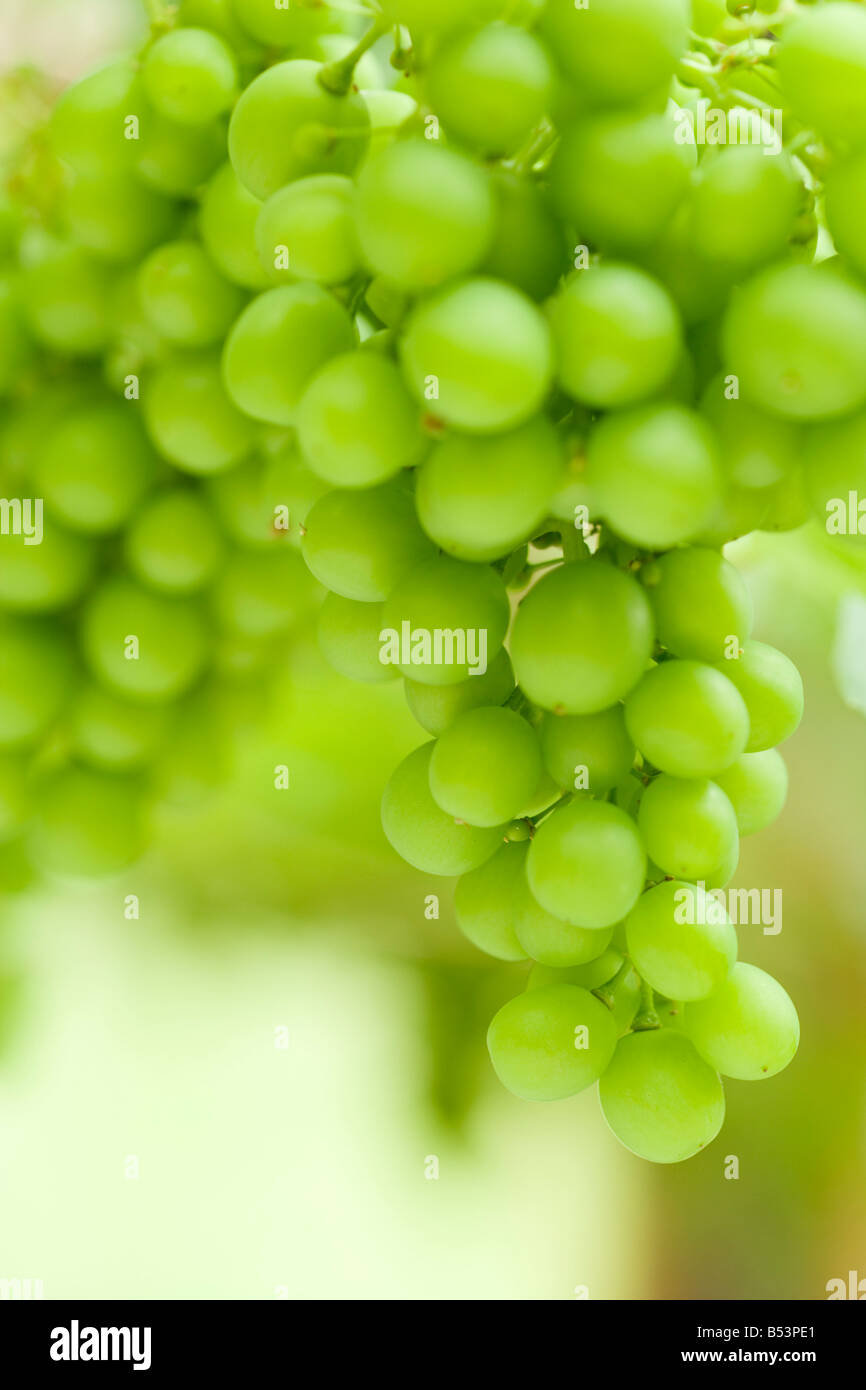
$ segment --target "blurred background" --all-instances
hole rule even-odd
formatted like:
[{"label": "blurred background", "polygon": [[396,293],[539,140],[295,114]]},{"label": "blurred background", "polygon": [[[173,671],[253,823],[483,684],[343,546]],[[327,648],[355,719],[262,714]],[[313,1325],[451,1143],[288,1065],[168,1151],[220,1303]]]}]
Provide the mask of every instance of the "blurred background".
[{"label": "blurred background", "polygon": [[[864,899],[866,895],[866,626],[856,622],[866,595],[866,560],[812,523],[792,534],[747,538],[728,549],[755,592],[758,637],[788,651],[805,676],[807,716],[785,753],[792,777],[788,807],[775,827],[745,841],[735,886],[782,889],[785,919],[779,935],[741,927],[741,955],[776,974],[799,1005],[803,1038],[796,1062],[767,1085],[729,1082],[727,1124],[708,1152],[668,1170],[633,1159],[607,1132],[594,1091],[552,1106],[524,1105],[498,1087],[483,1042],[490,1014],[522,986],[525,967],[493,964],[462,939],[453,921],[451,885],[402,866],[380,834],[377,801],[394,764],[421,740],[398,687],[359,687],[328,671],[304,622],[280,652],[281,673],[270,691],[250,690],[231,745],[191,744],[184,768],[191,794],[162,814],[151,849],[131,870],[95,886],[54,880],[0,898],[0,1279],[42,1279],[45,1298],[823,1299],[828,1279],[866,1273],[866,1214],[862,1201],[866,1120]],[[144,31],[135,0],[4,0],[0,29],[0,69],[38,64],[58,86]],[[274,768],[289,767],[289,789],[275,790]],[[424,915],[428,894],[440,895],[439,919]],[[725,1179],[730,1155],[739,1159],[739,1179]]]}]

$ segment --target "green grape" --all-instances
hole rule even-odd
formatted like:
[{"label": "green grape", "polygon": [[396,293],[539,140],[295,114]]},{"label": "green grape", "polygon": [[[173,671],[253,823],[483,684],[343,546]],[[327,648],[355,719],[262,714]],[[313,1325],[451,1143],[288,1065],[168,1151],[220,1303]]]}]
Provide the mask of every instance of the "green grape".
[{"label": "green grape", "polygon": [[362,256],[371,270],[414,292],[433,288],[478,266],[491,243],[494,225],[494,198],[488,175],[463,155],[418,138],[394,143],[364,166],[357,181],[356,224]]},{"label": "green grape", "polygon": [[[513,896],[514,925],[519,942],[529,956],[547,967],[560,968],[583,965],[587,962],[594,961],[608,948],[612,934],[611,928],[590,929],[562,920],[546,910],[534,897],[524,874],[521,882],[514,887]],[[586,983],[580,980],[569,980],[570,983]]]},{"label": "green grape", "polygon": [[205,29],[184,27],[162,35],[146,51],[142,67],[143,85],[150,102],[161,115],[181,124],[199,125],[207,123],[230,108],[235,99],[238,82],[237,65],[232,51],[221,38]]},{"label": "green grape", "polygon": [[425,77],[429,102],[450,135],[471,148],[489,156],[511,155],[529,137],[546,112],[552,89],[553,76],[546,50],[534,36],[509,24],[495,23],[451,37],[435,51]]},{"label": "green grape", "polygon": [[21,376],[32,362],[32,344],[26,323],[24,310],[17,287],[9,280],[0,278],[0,398],[16,389]]},{"label": "green grape", "polygon": [[752,834],[768,827],[781,813],[787,797],[788,775],[784,760],[775,748],[743,754],[728,770],[719,776],[718,784],[729,798],[734,808],[740,836]]},{"label": "green grape", "polygon": [[1,753],[0,758],[0,846],[4,849],[20,834],[29,819],[31,811],[28,778],[29,759],[19,754]]},{"label": "green grape", "polygon": [[651,987],[670,998],[689,1001],[705,998],[724,983],[737,957],[737,934],[720,902],[698,885],[674,880],[663,882],[645,892],[638,900],[626,923],[628,950],[637,971]]},{"label": "green grape", "polygon": [[[749,739],[749,714],[744,697],[730,678],[715,667],[689,660],[669,660],[650,670],[625,702],[625,718],[628,731],[635,744],[653,766],[676,777],[689,778],[714,777],[732,765],[745,750]],[[728,662],[726,668],[738,663]]]},{"label": "green grape", "polygon": [[383,664],[380,660],[380,635],[383,628],[383,605],[379,603],[363,603],[332,592],[327,594],[319,611],[317,633],[320,648],[331,666],[340,673],[353,680],[374,683],[382,683],[395,679],[398,673],[394,666]]},{"label": "green grape", "polygon": [[798,9],[796,19],[785,25],[778,55],[778,72],[782,87],[798,120],[817,129],[829,140],[857,144],[866,136],[866,16],[856,5],[835,1],[805,11]]},{"label": "green grape", "polygon": [[[551,192],[562,217],[575,225],[582,239],[610,253],[632,253],[649,246],[663,234],[688,188],[690,163],[694,162],[694,149],[676,144],[672,119],[664,114],[616,113],[582,121],[564,131],[550,169]],[[580,11],[575,18],[581,20],[586,16]]]},{"label": "green grape", "polygon": [[469,561],[489,561],[508,554],[539,531],[562,472],[562,446],[555,427],[541,415],[510,432],[480,437],[449,432],[433,449],[417,474],[416,502],[420,524],[435,543],[450,554]]},{"label": "green grape", "polygon": [[140,117],[139,138],[135,147],[137,152],[136,171],[146,184],[165,194],[176,197],[192,197],[210,179],[225,157],[225,138],[224,121],[218,120],[195,126],[177,124],[140,101]]},{"label": "green grape", "polygon": [[147,429],[156,448],[177,467],[194,474],[209,474],[225,469],[238,462],[251,450],[255,436],[254,426],[229,398],[223,385],[218,356],[209,352],[173,357],[157,369],[144,391],[143,407]]},{"label": "green grape", "polygon": [[173,344],[193,348],[211,346],[222,339],[244,304],[243,292],[219,273],[201,246],[196,241],[183,240],[168,243],[153,251],[140,268],[138,283],[140,302],[148,321],[162,336]]},{"label": "green grape", "polygon": [[825,176],[824,195],[827,224],[837,251],[862,275],[866,275],[866,250],[863,245],[862,229],[866,212],[866,154],[858,150],[853,156],[843,162],[830,165]]},{"label": "green grape", "polygon": [[196,492],[182,487],[173,487],[154,495],[138,512],[125,536],[125,556],[133,575],[147,586],[166,593],[184,595],[202,589],[212,581],[223,559],[224,546],[212,513]]},{"label": "green grape", "polygon": [[295,179],[318,173],[351,174],[365,154],[369,140],[370,120],[365,104],[356,92],[336,97],[319,83],[320,64],[301,59],[276,64],[258,75],[245,90],[234,108],[229,128],[228,143],[230,160],[240,181],[256,198],[265,199]]},{"label": "green grape", "polygon": [[77,695],[70,714],[70,737],[73,751],[78,758],[94,767],[107,771],[135,771],[151,762],[156,755],[166,735],[169,723],[169,713],[163,705],[150,707],[121,700],[94,684],[87,684]]},{"label": "green grape", "polygon": [[722,496],[722,478],[716,441],[708,425],[697,413],[679,405],[662,402],[605,416],[591,433],[588,450],[588,482],[600,511],[619,535],[637,545],[653,549],[666,549],[695,538],[709,521]]},{"label": "green grape", "polygon": [[223,358],[224,381],[230,396],[239,408],[256,419],[283,426],[295,424],[299,402],[310,379],[330,359],[355,347],[355,328],[345,309],[320,286],[303,283],[271,289],[253,300],[241,314],[227,338]]},{"label": "green grape", "polygon": [[80,632],[83,651],[93,675],[118,694],[153,704],[175,699],[193,685],[205,666],[208,646],[207,628],[199,608],[190,600],[169,598],[149,592],[122,575],[107,580],[89,599],[82,614]]},{"label": "green grape", "polygon": [[285,541],[297,550],[301,549],[301,535],[312,507],[328,489],[303,463],[293,441],[290,437],[264,458],[254,458],[208,480],[208,492],[224,530],[239,544],[245,547],[268,547]]},{"label": "green grape", "polygon": [[95,566],[96,556],[93,539],[72,533],[56,524],[51,517],[45,516],[42,525],[42,538],[39,544],[27,544],[23,537],[0,534],[0,609],[29,613],[53,612],[68,607],[80,597],[90,582]]},{"label": "green grape", "polygon": [[475,278],[448,287],[416,306],[401,343],[402,363],[411,388],[419,401],[426,401],[432,413],[454,427],[483,433],[508,430],[530,418],[544,401],[551,382],[553,362],[549,328],[536,306],[515,288],[491,279]]},{"label": "green grape", "polygon": [[[235,15],[232,0],[180,0],[177,18],[178,25],[211,30],[218,34],[237,50],[248,50],[253,46],[250,37],[240,25]],[[274,11],[273,6],[270,12],[282,15],[283,11]]]},{"label": "green grape", "polygon": [[750,636],[753,622],[753,606],[748,588],[737,570],[715,550],[693,546],[671,551],[643,568],[640,574],[652,606],[658,641],[676,656],[712,663],[723,658],[733,638],[737,646]]},{"label": "green grape", "polygon": [[432,741],[415,750],[397,767],[384,791],[381,810],[383,830],[390,844],[403,859],[424,873],[447,876],[462,875],[478,867],[491,857],[502,844],[502,827],[480,828],[457,822],[438,807],[429,790],[429,765],[434,745]]},{"label": "green grape", "polygon": [[735,486],[742,488],[764,489],[791,476],[802,453],[801,427],[791,421],[769,414],[747,399],[727,396],[725,375],[717,374],[708,384],[701,400],[701,412],[706,416],[716,433],[721,447],[721,458],[727,476]]},{"label": "green grape", "polygon": [[479,949],[498,959],[513,962],[527,959],[527,955],[516,936],[514,928],[514,894],[523,877],[526,845],[506,843],[487,861],[460,878],[456,886],[454,904],[457,923],[464,935]]},{"label": "green grape", "polygon": [[594,0],[585,8],[577,9],[572,0],[548,0],[541,23],[541,32],[565,73],[578,87],[584,100],[596,106],[637,104],[659,87],[668,83],[688,43],[689,6],[681,0]]},{"label": "green grape", "polygon": [[[711,872],[706,875],[703,881],[705,888],[709,891],[726,887],[736,873],[739,865],[740,849],[740,842],[739,835],[731,839],[727,857]],[[653,876],[655,881],[661,877],[661,872]]]},{"label": "green grape", "polygon": [[361,267],[353,213],[354,185],[344,175],[322,174],[298,180],[273,194],[262,206],[256,224],[255,234],[258,256],[269,281],[277,284],[309,279],[323,285],[339,285],[349,280]]},{"label": "green grape", "polygon": [[214,264],[232,282],[250,290],[264,289],[270,283],[259,259],[256,243],[256,227],[262,204],[239,181],[231,165],[227,161],[213,176],[202,193],[199,220],[199,229],[204,246]]},{"label": "green grape", "polygon": [[[858,501],[866,495],[866,410],[842,420],[813,425],[807,432],[804,443],[805,483],[812,510],[830,533],[855,534],[849,515],[850,493],[854,493]],[[860,535],[860,518],[858,513],[856,535]]]},{"label": "green grape", "polygon": [[639,269],[608,264],[573,275],[550,305],[550,319],[557,355],[559,385],[574,399],[593,408],[616,408],[635,404],[657,393],[671,377],[682,353],[682,332],[677,311],[664,288]]},{"label": "green grape", "polygon": [[22,242],[22,296],[32,332],[43,345],[67,357],[91,357],[100,355],[109,342],[112,330],[110,303],[112,280],[110,271],[83,248],[66,243],[39,232]]},{"label": "green grape", "polygon": [[298,553],[285,545],[269,549],[232,554],[215,583],[213,593],[214,610],[221,625],[239,634],[256,638],[274,636],[289,629],[312,605],[315,587],[308,570]]},{"label": "green grape", "polygon": [[238,22],[246,32],[260,43],[279,50],[303,44],[323,32],[340,31],[352,17],[325,6],[304,6],[294,3],[287,7],[277,7],[273,0],[229,0],[229,6]]},{"label": "green grape", "polygon": [[[708,260],[697,252],[692,240],[688,199],[681,202],[660,233],[649,245],[637,249],[633,253],[643,266],[664,285],[675,302],[685,323],[690,327],[712,324],[714,316],[721,312],[730,293],[733,276],[730,270]],[[713,356],[708,352],[702,358],[702,364]]]},{"label": "green grape", "polygon": [[492,172],[492,189],[494,197],[494,232],[492,242],[480,268],[484,275],[507,282],[537,301],[545,300],[554,290],[565,267],[566,239],[559,225],[546,189],[510,171],[502,169]]},{"label": "green grape", "polygon": [[585,562],[561,566],[543,577],[523,600],[517,612],[512,633],[511,651],[518,682],[534,703],[558,713],[589,714],[604,710],[626,695],[639,680],[650,656],[653,638],[651,612],[643,591],[633,578],[602,563]]},{"label": "green grape", "polygon": [[101,535],[116,531],[128,521],[155,477],[156,468],[153,454],[132,404],[108,399],[98,399],[74,409],[49,429],[34,463],[34,482],[46,505],[65,526],[85,533]]},{"label": "green grape", "polygon": [[659,1164],[680,1162],[695,1155],[715,1138],[721,1128],[725,1111],[724,1093],[718,1074],[703,1061],[687,1038],[667,1028],[630,1033],[619,1041],[614,1058],[599,1082],[599,1097],[603,1115],[615,1137],[637,1156]]},{"label": "green grape", "polygon": [[362,88],[360,93],[367,109],[371,124],[370,141],[365,162],[369,162],[390,145],[399,133],[401,127],[418,109],[417,101],[407,92],[389,89],[372,89]]},{"label": "green grape", "polygon": [[337,489],[326,493],[312,507],[307,518],[303,548],[304,558],[313,575],[329,589],[346,598],[367,602],[379,602],[385,600],[402,578],[435,552],[418,525],[411,493],[399,479],[360,491]]},{"label": "green grape", "polygon": [[741,390],[756,404],[790,419],[819,419],[852,412],[866,400],[866,294],[849,282],[804,265],[776,266],[747,283],[730,302],[722,327],[722,343],[727,370],[738,376]]},{"label": "green grape", "polygon": [[139,857],[145,845],[140,786],[133,779],[70,766],[48,778],[39,789],[32,843],[35,862],[51,873],[69,877],[90,879],[118,873]]},{"label": "green grape", "polygon": [[638,825],[649,856],[664,872],[678,879],[704,879],[730,858],[738,841],[738,823],[734,808],[724,791],[714,782],[704,778],[681,779],[663,773],[649,784],[642,798],[638,818]]},{"label": "green grape", "polygon": [[441,34],[453,29],[481,23],[494,17],[502,7],[501,0],[438,0],[434,7],[426,0],[381,0],[381,9],[386,16],[409,29],[412,34]]},{"label": "green grape", "polygon": [[330,359],[310,381],[302,397],[297,414],[298,437],[304,457],[317,474],[337,487],[364,488],[386,481],[402,469],[418,463],[427,445],[420,425],[418,408],[408,393],[397,367],[389,358],[368,352],[353,352]]},{"label": "green grape", "polygon": [[0,622],[0,747],[4,750],[21,748],[37,742],[50,728],[61,714],[73,684],[75,669],[72,655],[64,632],[44,622],[4,616]]},{"label": "green grape", "polygon": [[52,110],[50,121],[51,143],[56,154],[80,174],[90,176],[116,173],[129,168],[137,147],[129,137],[126,121],[138,108],[138,80],[134,65],[125,59],[106,65],[76,81],[61,93]]},{"label": "green grape", "polygon": [[530,849],[527,866],[529,886],[540,905],[555,916],[590,929],[609,928],[628,914],[639,896],[645,880],[646,857],[634,822],[618,807],[602,802],[576,800],[556,810],[538,827]]},{"label": "green grape", "polygon": [[531,725],[513,710],[498,706],[484,706],[462,713],[442,734],[433,749],[430,765],[430,786],[435,802],[449,814],[472,825],[496,827],[514,818],[534,791],[541,774],[541,758],[536,735]]},{"label": "green grape", "polygon": [[800,1033],[799,1021],[795,1007],[784,988],[769,974],[750,964],[736,963],[726,981],[710,998],[687,1005],[683,1022],[684,1032],[707,1063],[724,1075],[741,1080],[754,1080],[775,1075],[788,1065],[798,1048]]},{"label": "green grape", "polygon": [[794,232],[801,190],[789,157],[758,146],[731,145],[700,163],[689,206],[691,236],[696,251],[714,264],[739,272],[749,271],[784,254]]},{"label": "green grape", "polygon": [[393,658],[404,676],[433,686],[458,684],[468,678],[479,679],[500,648],[506,633],[509,617],[508,597],[500,576],[487,566],[467,565],[446,555],[424,561],[401,578],[388,596],[383,613]]},{"label": "green grape", "polygon": [[515,1095],[527,1100],[557,1100],[572,1096],[594,1083],[608,1067],[616,1046],[616,1029],[609,1011],[589,992],[575,985],[557,984],[522,994],[506,1003],[493,1018],[488,1031],[487,1040],[493,1066],[502,1084]]},{"label": "green grape", "polygon": [[[535,963],[530,972],[526,986],[527,991],[533,990],[560,983],[576,985],[589,990],[593,990],[613,979],[623,964],[623,956],[612,947],[608,946],[594,958],[585,963],[564,967],[556,967]],[[604,933],[594,933],[597,940],[604,938]]]},{"label": "green grape", "polygon": [[564,790],[587,790],[596,795],[610,790],[627,777],[634,761],[635,749],[626,729],[623,706],[617,705],[591,714],[573,715],[545,714],[540,729],[541,746],[544,765],[558,787]]},{"label": "green grape", "polygon": [[63,206],[65,229],[71,240],[95,255],[110,261],[133,261],[174,233],[178,214],[174,203],[127,172],[116,172],[110,174],[78,175],[66,194]]},{"label": "green grape", "polygon": [[459,716],[476,707],[504,704],[516,687],[510,658],[504,648],[500,648],[483,674],[471,675],[465,680],[446,686],[433,686],[407,678],[405,682],[405,695],[410,711],[422,727],[430,733],[438,736],[451,726]]},{"label": "green grape", "polygon": [[803,682],[798,670],[788,657],[768,644],[752,640],[745,644],[738,659],[725,661],[718,667],[737,688],[747,708],[751,732],[743,751],[753,753],[770,749],[783,742],[795,732],[802,717],[804,705]]}]

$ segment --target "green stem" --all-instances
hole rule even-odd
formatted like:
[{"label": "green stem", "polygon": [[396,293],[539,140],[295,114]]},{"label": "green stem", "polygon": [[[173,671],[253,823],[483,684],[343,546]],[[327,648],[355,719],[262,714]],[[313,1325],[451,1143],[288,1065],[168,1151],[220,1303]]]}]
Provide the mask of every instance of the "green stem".
[{"label": "green stem", "polygon": [[545,119],[532,134],[524,146],[508,164],[516,173],[529,173],[535,164],[548,149],[558,137],[557,130]]},{"label": "green stem", "polygon": [[590,554],[582,535],[575,527],[563,526],[561,531],[563,555],[566,562],[583,562],[589,560]]},{"label": "green stem", "polygon": [[654,996],[652,987],[643,979],[641,985],[641,997],[638,1012],[632,1024],[632,1031],[648,1031],[657,1029],[661,1026],[659,1018],[654,1006]]},{"label": "green stem", "polygon": [[389,26],[387,21],[380,17],[361,38],[352,50],[342,58],[325,65],[319,70],[318,81],[328,92],[338,96],[346,95],[351,87],[356,66],[365,53],[386,33]]}]

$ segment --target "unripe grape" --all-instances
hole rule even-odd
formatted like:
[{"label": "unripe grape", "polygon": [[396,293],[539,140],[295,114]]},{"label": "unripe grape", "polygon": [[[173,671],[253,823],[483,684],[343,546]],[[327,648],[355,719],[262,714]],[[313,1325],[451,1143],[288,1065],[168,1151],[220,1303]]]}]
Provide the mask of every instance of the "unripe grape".
[{"label": "unripe grape", "polygon": [[718,989],[728,976],[737,956],[737,934],[720,902],[697,885],[674,880],[661,883],[645,892],[638,900],[626,923],[628,950],[635,967],[644,980],[666,997],[684,1000],[704,999]]},{"label": "unripe grape", "polygon": [[184,240],[165,244],[152,253],[140,268],[138,282],[140,303],[150,323],[168,341],[190,348],[210,346],[222,339],[244,304],[244,296],[238,287],[222,277],[200,245],[196,241]]},{"label": "unripe grape", "polygon": [[448,133],[484,155],[511,155],[532,132],[546,112],[552,86],[552,72],[546,49],[532,35],[509,24],[495,23],[457,36],[436,49],[425,78],[430,104]]},{"label": "unripe grape", "polygon": [[[81,640],[85,657],[94,675],[119,694],[147,702],[159,702],[176,698],[192,685],[205,666],[208,648],[206,627],[200,610],[189,600],[167,598],[150,593],[122,576],[107,580],[89,599],[81,618]],[[135,638],[137,649],[130,646],[130,638]]]},{"label": "unripe grape", "polygon": [[145,585],[168,593],[187,594],[202,588],[212,580],[223,558],[224,546],[213,514],[194,491],[184,488],[173,488],[154,495],[138,513],[125,535],[125,554],[131,570]]},{"label": "unripe grape", "polygon": [[[402,578],[387,598],[384,613],[386,626],[400,641],[399,669],[409,678],[432,685],[452,685],[471,677],[472,669],[483,672],[485,663],[490,663],[502,644],[508,626],[509,608],[506,590],[499,575],[488,566],[466,564],[447,556],[439,556],[422,563]],[[403,651],[402,633],[409,633],[412,643],[409,653]],[[411,634],[421,634],[420,643]],[[437,634],[441,639],[441,647],[437,645]]]},{"label": "unripe grape", "polygon": [[[564,967],[554,967],[538,963],[534,964],[527,980],[526,989],[532,990],[559,983],[574,984],[586,989],[593,990],[613,979],[622,966],[623,958],[621,954],[609,945],[594,958],[586,963]],[[597,939],[601,939],[603,933],[597,933]]]},{"label": "unripe grape", "polygon": [[530,888],[541,906],[560,919],[592,929],[609,928],[626,916],[637,901],[645,880],[646,854],[633,821],[618,807],[600,802],[576,800],[552,813],[538,828],[529,852],[527,871]]},{"label": "unripe grape", "polygon": [[256,225],[262,205],[240,182],[228,161],[213,176],[202,193],[199,226],[202,241],[213,262],[228,279],[246,289],[259,290],[267,286],[268,278],[260,262],[256,245]]},{"label": "unripe grape", "polygon": [[551,985],[519,995],[503,1006],[491,1022],[487,1041],[494,1068],[502,1084],[520,1098],[531,1100],[557,1100],[573,1095],[591,1085],[607,1068],[616,1046],[616,1029],[609,1011],[589,992],[576,985]]},{"label": "unripe grape", "polygon": [[313,575],[328,588],[346,598],[367,602],[379,602],[388,597],[403,577],[433,555],[433,548],[418,526],[411,493],[398,479],[373,488],[361,489],[338,489],[325,493],[312,507],[307,517],[303,548],[304,558]]},{"label": "unripe grape", "polygon": [[526,845],[503,844],[491,858],[477,868],[461,876],[456,886],[454,904],[457,923],[464,935],[479,949],[500,960],[513,961],[525,960],[527,955],[514,931],[515,889],[524,875]]},{"label": "unripe grape", "polygon": [[370,352],[353,352],[330,359],[311,379],[301,399],[297,419],[299,441],[306,460],[319,475],[335,486],[364,488],[381,482],[419,461],[428,445],[420,427],[419,410],[409,394],[397,367],[389,358]]},{"label": "unripe grape", "polygon": [[353,213],[354,190],[351,180],[342,175],[324,174],[301,179],[274,193],[262,206],[257,219],[255,233],[258,255],[268,280],[273,283],[291,283],[298,280],[310,280],[323,285],[337,285],[347,282],[358,270],[360,263]]},{"label": "unripe grape", "polygon": [[594,0],[585,8],[576,8],[572,0],[548,0],[540,28],[557,60],[588,103],[600,106],[635,106],[655,89],[668,83],[677,62],[687,46],[690,7],[681,0]]},{"label": "unripe grape", "polygon": [[800,8],[791,23],[785,25],[779,49],[778,70],[783,89],[798,119],[808,126],[814,126],[829,140],[857,144],[866,134],[866,16],[858,6],[833,0],[805,12]]},{"label": "unripe grape", "polygon": [[693,546],[671,551],[643,569],[640,573],[654,613],[658,640],[676,656],[711,663],[722,660],[733,639],[739,645],[751,635],[753,607],[750,594],[739,572],[715,550]]},{"label": "unripe grape", "polygon": [[396,679],[399,673],[393,665],[384,664],[379,660],[381,650],[380,635],[384,627],[382,603],[364,603],[329,592],[319,611],[317,630],[319,646],[331,666],[350,679],[374,683],[383,683]]},{"label": "unripe grape", "polygon": [[786,1067],[798,1049],[800,1030],[796,1009],[785,990],[772,976],[752,965],[740,962],[735,964],[726,982],[709,998],[687,1004],[682,1028],[703,1058],[723,1075],[742,1080],[755,1080],[774,1075]]},{"label": "unripe grape", "polygon": [[740,835],[748,835],[767,828],[781,813],[787,796],[788,780],[787,768],[782,757],[775,748],[758,752],[745,753],[729,768],[718,777],[718,784],[726,794],[734,807]]},{"label": "unripe grape", "polygon": [[545,766],[557,785],[564,790],[588,790],[595,795],[610,790],[627,776],[634,762],[635,750],[626,730],[622,705],[587,715],[565,715],[545,714],[540,731],[542,754]]},{"label": "unripe grape", "polygon": [[435,801],[449,814],[472,825],[497,826],[515,818],[532,794],[541,774],[541,756],[536,734],[530,724],[513,710],[498,706],[482,706],[459,716],[439,738],[432,753],[430,767],[430,788]]},{"label": "unripe grape", "polygon": [[704,879],[730,858],[738,841],[738,825],[734,808],[723,790],[716,783],[703,778],[682,779],[663,774],[651,782],[642,799],[638,819],[638,825],[650,858],[667,874],[679,879]]},{"label": "unripe grape", "polygon": [[432,741],[415,750],[397,767],[383,793],[381,812],[383,829],[387,839],[401,857],[424,873],[448,876],[464,874],[478,867],[491,857],[502,844],[502,827],[480,828],[458,823],[438,806],[429,791],[429,764],[434,745]]},{"label": "unripe grape", "polygon": [[750,733],[743,751],[747,753],[759,752],[773,747],[784,741],[796,731],[802,717],[804,705],[803,681],[797,669],[787,656],[764,642],[748,641],[738,659],[726,661],[718,666],[738,690],[747,708],[750,726]]},{"label": "unripe grape", "polygon": [[635,1154],[654,1163],[681,1162],[699,1152],[716,1137],[724,1120],[725,1106],[722,1084],[716,1072],[703,1061],[687,1038],[667,1028],[630,1033],[619,1041],[614,1058],[600,1081],[599,1094],[603,1115],[615,1136]]},{"label": "unripe grape", "polygon": [[238,462],[251,450],[255,435],[253,423],[238,409],[224,389],[218,356],[206,352],[185,354],[168,360],[156,370],[144,395],[143,406],[148,432],[157,449],[177,467],[194,474],[216,473]]},{"label": "unripe grape", "polygon": [[[564,921],[549,912],[535,899],[524,873],[522,881],[514,886],[514,926],[517,937],[525,951],[530,957],[548,967],[562,968],[581,965],[586,962],[596,960],[610,943],[612,933],[610,928],[593,930]],[[568,982],[586,984],[587,988],[595,987],[582,980],[575,979]]]},{"label": "unripe grape", "polygon": [[419,723],[430,733],[438,736],[463,713],[479,706],[504,704],[515,688],[514,675],[510,658],[504,648],[500,648],[484,673],[470,675],[465,680],[446,686],[432,686],[407,678],[405,682],[405,695],[410,711]]},{"label": "unripe grape", "polygon": [[627,729],[635,744],[653,766],[676,777],[713,777],[725,770],[745,751],[749,737],[749,714],[744,698],[733,682],[719,669],[693,661],[677,660],[664,662],[648,672],[626,701],[625,716]]}]

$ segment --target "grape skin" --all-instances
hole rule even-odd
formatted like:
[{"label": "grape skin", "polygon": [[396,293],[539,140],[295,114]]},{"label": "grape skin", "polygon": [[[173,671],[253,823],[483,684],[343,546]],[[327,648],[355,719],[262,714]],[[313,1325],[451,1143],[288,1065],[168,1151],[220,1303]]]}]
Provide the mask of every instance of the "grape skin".
[{"label": "grape skin", "polygon": [[458,823],[435,803],[429,789],[429,766],[434,746],[433,740],[415,750],[397,767],[383,793],[381,813],[384,832],[392,846],[402,858],[424,873],[449,876],[463,874],[477,868],[493,855],[502,842],[502,828],[480,828]]},{"label": "grape skin", "polygon": [[[605,1071],[616,1046],[615,1026],[607,1009],[587,991],[575,985],[564,984],[549,986],[520,995],[508,1002],[495,1016],[488,1031],[488,1046],[494,1067],[503,1085],[522,1099],[555,1100],[574,1095],[593,1083]],[[582,1048],[575,1045],[581,1038],[580,1029],[585,1029],[588,1046]]]},{"label": "grape skin", "polygon": [[602,1113],[615,1136],[636,1155],[658,1164],[684,1161],[704,1148],[718,1135],[725,1113],[724,1093],[717,1073],[701,1059],[687,1038],[664,1028],[628,1034],[618,1043],[614,1059],[600,1080],[599,1091]]}]

